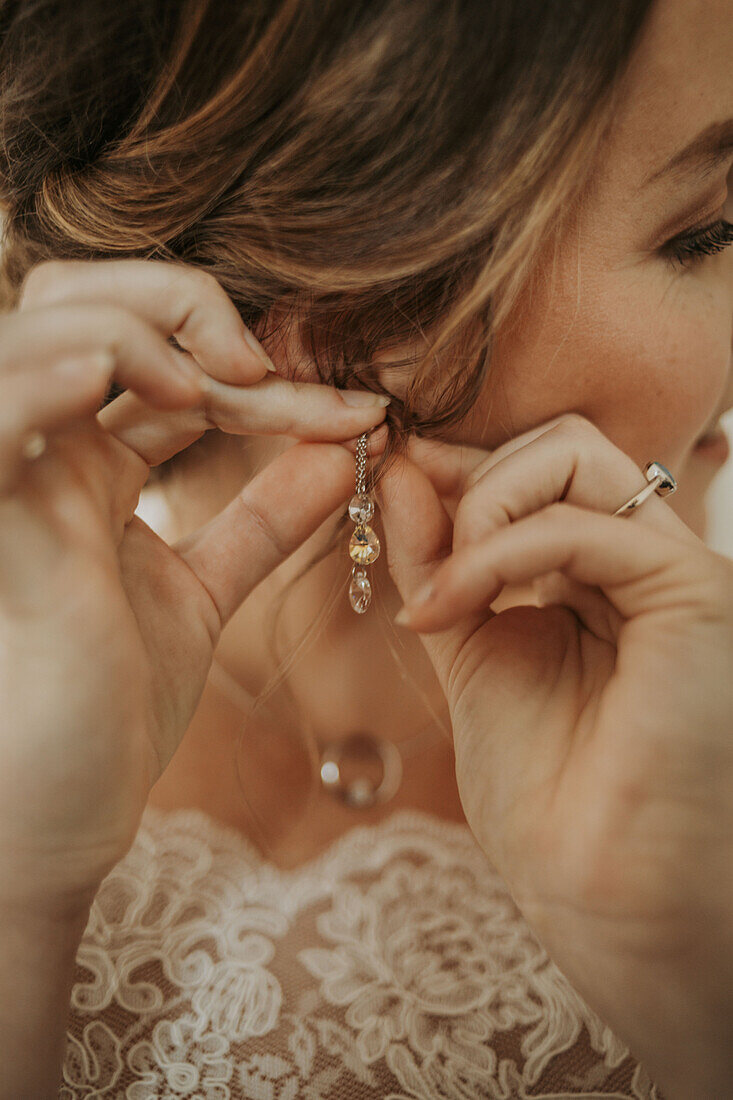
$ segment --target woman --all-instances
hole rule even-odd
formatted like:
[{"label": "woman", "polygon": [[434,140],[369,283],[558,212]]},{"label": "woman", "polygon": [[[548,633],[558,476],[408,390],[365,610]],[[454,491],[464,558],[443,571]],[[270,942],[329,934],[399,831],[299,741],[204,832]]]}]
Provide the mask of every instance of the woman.
[{"label": "woman", "polygon": [[[703,497],[725,450],[713,425],[732,401],[733,233],[726,184],[733,160],[733,25],[726,0],[497,0],[155,4],[0,4],[5,313],[0,320],[0,596],[3,766],[0,778],[2,1097],[415,1097],[604,1096],[719,1098],[731,1093],[733,565],[703,544]],[[361,615],[350,606],[349,501],[362,469],[383,551],[367,568],[374,599]],[[340,801],[339,743],[357,730],[369,732],[363,761],[349,761],[363,804]],[[135,512],[152,467],[169,512],[158,533]],[[403,779],[382,803],[371,766],[375,747],[391,769],[401,748]],[[665,476],[627,518],[613,514],[641,491],[648,461],[662,462],[681,487]],[[332,389],[392,397],[388,404],[349,404]],[[247,700],[269,692],[269,713],[253,713]],[[326,746],[320,787],[307,769]]]}]

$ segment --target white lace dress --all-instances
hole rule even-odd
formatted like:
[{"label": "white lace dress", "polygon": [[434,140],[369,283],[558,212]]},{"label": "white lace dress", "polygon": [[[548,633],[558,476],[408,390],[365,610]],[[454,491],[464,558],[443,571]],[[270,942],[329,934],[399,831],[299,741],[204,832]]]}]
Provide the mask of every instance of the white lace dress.
[{"label": "white lace dress", "polygon": [[293,871],[283,871],[266,861],[246,839],[197,810],[162,811],[148,806],[133,847],[100,886],[78,954],[60,1096],[64,1100],[239,1100],[322,1100],[449,1100],[627,1097],[661,1100],[661,1094],[626,1048],[578,996],[531,933],[500,878],[464,824],[449,823],[419,811],[401,810],[379,824],[354,827],[321,855]]}]

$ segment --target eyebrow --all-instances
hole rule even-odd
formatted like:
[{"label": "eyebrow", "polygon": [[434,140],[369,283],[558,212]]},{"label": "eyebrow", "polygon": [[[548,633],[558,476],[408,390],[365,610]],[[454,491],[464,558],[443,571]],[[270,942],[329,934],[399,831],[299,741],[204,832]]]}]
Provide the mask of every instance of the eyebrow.
[{"label": "eyebrow", "polygon": [[687,145],[671,157],[658,169],[648,176],[644,182],[645,187],[661,177],[670,173],[680,174],[694,171],[702,175],[707,174],[715,169],[717,165],[733,152],[733,118],[714,123],[705,128]]}]

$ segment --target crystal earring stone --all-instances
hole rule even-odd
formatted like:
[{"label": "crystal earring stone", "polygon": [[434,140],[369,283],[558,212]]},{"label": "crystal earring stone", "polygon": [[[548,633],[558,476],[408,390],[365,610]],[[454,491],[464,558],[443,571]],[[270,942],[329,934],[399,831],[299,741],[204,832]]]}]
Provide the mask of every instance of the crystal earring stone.
[{"label": "crystal earring stone", "polygon": [[349,589],[349,598],[351,606],[356,613],[364,613],[367,609],[371,601],[372,590],[370,582],[363,568],[355,566],[352,571],[352,577]]},{"label": "crystal earring stone", "polygon": [[364,525],[356,528],[352,534],[349,545],[349,552],[352,560],[362,565],[372,564],[378,557],[380,552],[380,543],[378,537],[371,527]]},{"label": "crystal earring stone", "polygon": [[366,493],[356,493],[352,498],[349,504],[348,509],[350,518],[357,524],[363,525],[368,523],[372,518],[374,514],[374,503]]},{"label": "crystal earring stone", "polygon": [[349,541],[349,555],[354,563],[349,588],[349,599],[352,609],[358,613],[365,612],[371,602],[372,588],[364,567],[373,563],[378,557],[381,549],[379,539],[369,523],[375,513],[375,504],[367,489],[366,473],[367,465],[367,449],[368,433],[364,433],[357,441],[356,450],[356,464],[355,491],[348,505],[348,515],[356,526]]}]

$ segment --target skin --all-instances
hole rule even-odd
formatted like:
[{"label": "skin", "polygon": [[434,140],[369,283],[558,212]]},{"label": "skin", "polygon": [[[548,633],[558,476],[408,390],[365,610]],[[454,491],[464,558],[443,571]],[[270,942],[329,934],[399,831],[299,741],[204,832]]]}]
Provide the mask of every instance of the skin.
[{"label": "skin", "polygon": [[[703,549],[700,500],[718,468],[694,451],[695,440],[732,401],[733,253],[723,252],[682,270],[660,251],[667,238],[731,213],[728,184],[733,153],[705,175],[668,176],[644,188],[643,180],[708,125],[733,115],[732,27],[723,4],[669,2],[658,5],[630,69],[626,93],[592,187],[556,255],[545,259],[498,341],[492,378],[470,422],[456,427],[448,444],[413,444],[407,462],[386,476],[378,496],[390,560],[374,570],[389,610],[400,596],[412,610],[410,639],[420,639],[448,701],[461,806],[472,832],[507,881],[524,914],[574,985],[673,1096],[712,1097],[725,1093],[731,1078],[730,999],[723,975],[733,963],[731,890],[733,761],[729,749],[733,579],[729,563]],[[314,646],[291,675],[299,703],[325,734],[367,715],[380,732],[404,738],[403,687],[385,692],[383,624],[375,616],[347,625],[349,610],[331,620],[336,649]],[[589,516],[587,508],[610,513],[639,488],[639,469],[653,456],[669,466],[689,491],[668,503],[653,497],[630,522]],[[335,574],[324,569],[304,585],[288,624],[294,636],[313,617]],[[231,671],[248,683],[251,630],[242,615],[220,650]],[[331,806],[308,819],[313,843],[331,839],[339,822]],[[497,533],[507,520],[530,516],[564,495],[566,502],[534,524]],[[433,602],[417,610],[415,594],[428,578],[438,585]],[[189,797],[186,755],[170,780]],[[427,804],[446,783],[445,772],[427,780]],[[549,428],[552,419],[570,410],[582,415]],[[359,686],[345,697],[327,670],[335,678]],[[293,862],[293,849],[280,842],[282,862]],[[671,991],[660,1006],[658,989]]]},{"label": "skin", "polygon": [[[0,318],[0,690],[3,700],[0,787],[0,1037],[0,1098],[56,1096],[75,953],[98,885],[133,841],[148,794],[175,752],[199,702],[221,629],[253,588],[324,521],[348,490],[355,455],[340,442],[379,424],[385,408],[352,407],[332,388],[277,380],[251,345],[237,312],[216,281],[186,267],[140,261],[52,264],[34,267],[24,285],[19,310]],[[274,434],[296,430],[307,442],[291,447],[250,482],[245,492],[201,531],[171,547],[133,514],[151,466],[180,451],[214,425],[227,432]],[[47,448],[32,461],[23,460],[23,443],[30,430],[46,434]],[[113,376],[126,391],[97,416],[97,410]],[[167,337],[174,336],[185,352],[171,349]]]},{"label": "skin", "polygon": [[[402,654],[433,700],[443,699],[453,730],[461,810],[562,968],[672,1097],[721,1096],[730,1080],[726,967],[731,963],[731,900],[722,889],[731,854],[729,749],[732,570],[657,496],[628,522],[605,515],[639,487],[639,466],[654,455],[684,478],[694,478],[691,444],[713,414],[730,403],[733,278],[730,253],[708,259],[693,273],[675,275],[650,245],[683,202],[700,204],[695,221],[706,223],[722,211],[729,157],[716,178],[640,198],[632,184],[709,123],[733,113],[730,22],[723,3],[660,2],[632,64],[628,91],[594,188],[552,269],[547,265],[501,337],[493,374],[498,392],[440,448],[413,447],[402,468],[386,476],[379,499],[390,558],[382,589],[389,612],[433,578],[444,595],[415,618]],[[0,987],[21,980],[27,997],[0,1021],[14,1075],[5,1095],[52,1095],[73,953],[95,885],[129,844],[152,782],[160,804],[196,801],[225,818],[238,791],[207,784],[205,755],[216,770],[234,719],[221,701],[203,742],[204,682],[215,643],[234,672],[257,683],[267,670],[251,643],[283,578],[317,545],[319,524],[341,511],[353,480],[353,454],[337,442],[365,429],[335,418],[338,397],[263,376],[211,284],[177,282],[140,296],[138,276],[87,277],[81,266],[34,278],[20,315],[3,330],[3,408],[25,410],[19,422],[59,434],[32,469],[22,465],[14,427],[3,427],[2,572],[4,653],[33,652],[34,665],[3,667],[8,729],[3,735],[8,781],[0,791],[2,879]],[[213,504],[197,505],[198,490],[236,491],[237,470],[220,484],[215,464],[187,479],[187,533],[170,549],[131,516],[149,465],[188,445],[212,421],[228,432],[320,440],[285,447],[231,508],[197,531]],[[325,733],[365,714],[395,736],[414,707],[393,669],[390,693],[383,635],[375,616],[356,619],[348,607],[333,621],[339,668],[317,682],[334,653],[310,655],[292,677],[299,703]],[[289,630],[307,624],[344,565],[327,561],[293,602]],[[175,382],[163,360],[164,335],[181,332],[202,376],[191,388]],[[74,405],[47,376],[53,356],[86,358]],[[515,606],[536,576],[559,570],[563,600],[557,606]],[[112,372],[132,390],[94,423],[93,408]],[[425,765],[422,805],[446,785],[446,768]],[[172,306],[188,288],[193,310],[181,317]],[[37,694],[39,668],[58,693]],[[549,427],[551,418],[570,409],[584,414]],[[22,378],[26,368],[43,373],[43,386]],[[657,842],[651,874],[646,858],[650,836]],[[625,673],[612,682],[614,649]],[[158,361],[153,382],[140,365]],[[567,501],[546,511],[566,485]]]},{"label": "skin", "polygon": [[[588,194],[555,255],[542,257],[533,280],[497,339],[490,379],[471,416],[444,437],[477,450],[465,452],[465,467],[510,439],[567,411],[579,412],[640,467],[654,457],[674,471],[680,487],[668,503],[699,536],[705,535],[705,494],[719,467],[694,451],[694,442],[719,412],[733,405],[733,248],[682,270],[660,254],[661,243],[677,233],[733,215],[733,195],[728,192],[733,153],[722,159],[711,174],[669,175],[645,187],[643,180],[705,127],[733,115],[732,26],[725,0],[666,0],[655,7],[628,73],[628,83]],[[402,631],[397,639],[377,608],[357,618],[342,597],[328,622],[329,645],[313,644],[288,673],[297,704],[324,740],[365,723],[395,741],[410,739],[434,714],[447,718],[443,695],[418,640]],[[216,688],[208,691],[179,755],[152,795],[163,808],[195,803],[245,831],[251,827],[238,779],[229,766],[232,723],[241,726],[241,713]],[[315,535],[265,583],[226,627],[216,656],[238,681],[257,691],[277,667],[251,639],[261,639],[279,589],[302,568],[321,544]],[[269,856],[285,867],[303,861],[355,822],[355,814],[316,794],[308,830],[289,831],[291,822],[268,814],[263,824]],[[457,790],[446,777],[444,741],[437,732],[431,760],[413,760],[409,783],[391,804],[361,813],[359,820],[376,821],[400,805],[415,805],[459,820],[463,815]],[[224,503],[242,484],[237,452],[226,446],[216,462],[173,487],[168,498],[181,531],[207,516],[207,499]],[[330,559],[301,581],[284,614],[285,637],[297,640],[345,578],[343,561]],[[315,378],[291,329],[270,351],[281,372],[309,380]],[[388,620],[393,618],[401,602],[384,553],[370,568]],[[536,600],[532,585],[507,586],[495,604],[500,608]],[[271,700],[270,725],[286,726],[294,752],[298,742],[278,692]],[[391,638],[418,686],[406,689],[384,636]],[[402,385],[385,352],[382,382],[395,394]],[[411,449],[412,459],[437,464],[437,444]],[[303,801],[302,759],[292,778]],[[372,684],[394,686],[375,695]],[[211,753],[212,730],[220,752]]]},{"label": "skin", "polygon": [[733,216],[733,194],[729,194],[732,152],[709,174],[668,175],[644,187],[645,178],[707,125],[733,116],[733,73],[729,64],[733,35],[729,4],[672,0],[656,7],[629,75],[628,96],[619,112],[592,192],[564,240],[553,273],[550,261],[544,263],[530,295],[519,303],[510,329],[500,341],[493,414],[485,403],[468,433],[460,432],[460,440],[491,448],[504,441],[507,425],[517,434],[562,412],[574,409],[586,417],[641,466],[653,455],[677,473],[682,486],[695,477],[697,488],[709,483],[715,471],[691,452],[712,416],[733,404],[733,374],[731,358],[733,303],[733,258],[729,250],[685,270],[670,265],[654,250],[659,241],[689,227]]}]

